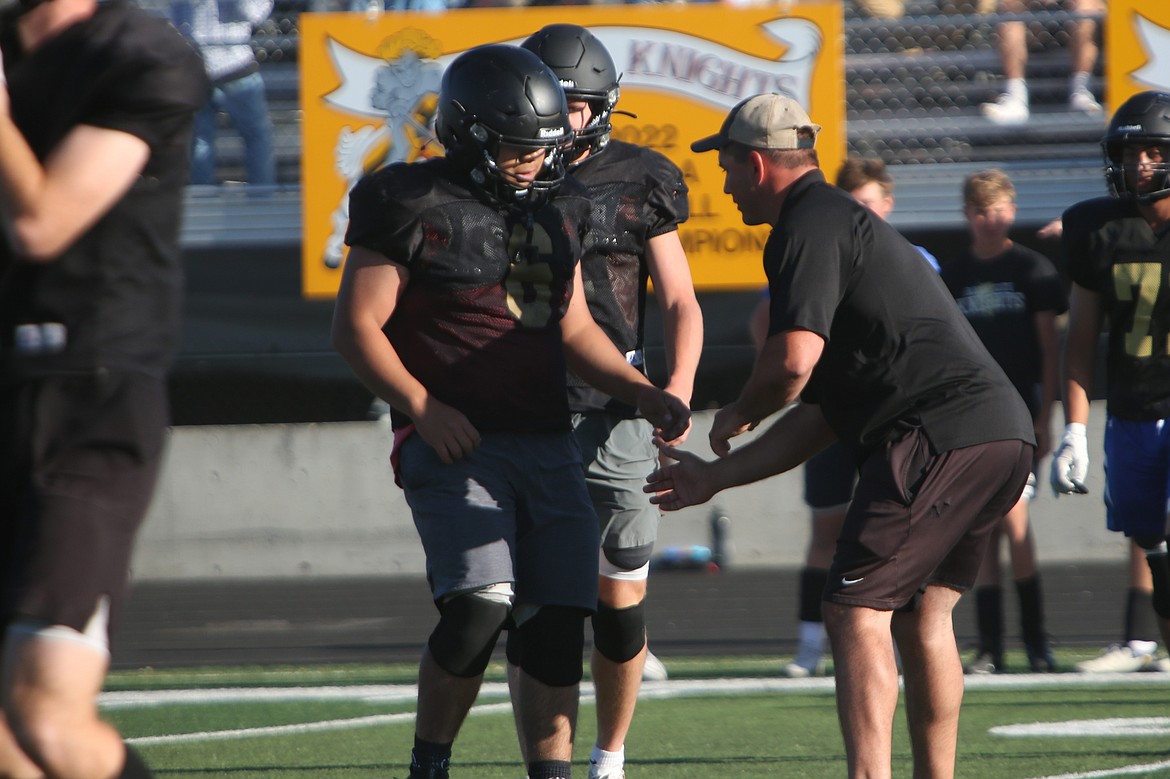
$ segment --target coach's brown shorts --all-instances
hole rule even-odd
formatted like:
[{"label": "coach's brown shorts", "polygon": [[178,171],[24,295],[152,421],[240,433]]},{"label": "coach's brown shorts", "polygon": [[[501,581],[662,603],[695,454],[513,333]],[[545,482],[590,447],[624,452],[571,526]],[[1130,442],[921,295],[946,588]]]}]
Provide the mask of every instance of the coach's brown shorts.
[{"label": "coach's brown shorts", "polygon": [[997,441],[934,454],[924,435],[916,431],[872,454],[862,466],[859,481],[837,546],[824,597],[827,601],[882,610],[913,609],[927,584],[941,584],[963,592],[973,586],[993,527],[1018,500],[1031,468],[1033,447],[1020,440]]},{"label": "coach's brown shorts", "polygon": [[145,515],[157,477],[169,416],[165,383],[162,379],[136,374],[107,374],[49,378],[0,388],[0,608],[4,626],[16,618],[29,618],[83,631],[103,595],[109,598],[111,624],[116,619],[125,587],[135,534]]}]

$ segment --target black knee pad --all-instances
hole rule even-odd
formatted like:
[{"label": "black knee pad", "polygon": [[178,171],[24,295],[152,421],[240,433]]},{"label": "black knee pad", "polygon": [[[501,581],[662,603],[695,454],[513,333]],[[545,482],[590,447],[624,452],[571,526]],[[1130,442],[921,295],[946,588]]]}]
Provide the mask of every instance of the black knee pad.
[{"label": "black knee pad", "polygon": [[1135,538],[1134,541],[1142,548],[1146,550],[1146,560],[1150,570],[1153,585],[1152,600],[1154,611],[1158,616],[1164,619],[1170,619],[1170,563],[1164,543],[1170,543],[1169,539],[1161,539]]},{"label": "black knee pad", "polygon": [[584,619],[587,613],[580,609],[563,606],[542,606],[535,615],[514,631],[518,643],[517,664],[527,674],[543,684],[555,687],[563,687],[580,683],[583,673]]},{"label": "black knee pad", "polygon": [[605,657],[615,663],[626,663],[641,651],[646,642],[644,608],[644,602],[634,606],[620,609],[615,609],[601,603],[592,618],[594,648]]},{"label": "black knee pad", "polygon": [[650,562],[654,545],[652,543],[636,547],[616,549],[602,548],[603,553],[607,561],[617,568],[626,571],[632,571],[640,568]]},{"label": "black knee pad", "polygon": [[491,600],[472,594],[456,596],[440,606],[441,617],[428,642],[430,653],[440,668],[456,676],[470,678],[482,674],[490,661],[491,655],[508,614],[508,606],[501,602]]}]

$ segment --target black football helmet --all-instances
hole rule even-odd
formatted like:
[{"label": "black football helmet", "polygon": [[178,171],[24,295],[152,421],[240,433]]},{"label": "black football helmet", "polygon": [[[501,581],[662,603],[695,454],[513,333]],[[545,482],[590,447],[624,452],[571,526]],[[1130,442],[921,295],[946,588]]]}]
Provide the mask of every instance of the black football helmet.
[{"label": "black football helmet", "polygon": [[538,55],[557,75],[569,101],[584,101],[589,103],[593,115],[587,127],[577,131],[575,145],[577,156],[584,152],[599,153],[608,144],[612,130],[611,115],[620,96],[619,76],[612,58],[600,40],[584,27],[570,24],[550,24],[529,37],[522,46]]},{"label": "black football helmet", "polygon": [[[535,54],[519,47],[502,44],[490,44],[472,48],[456,57],[445,71],[440,84],[436,120],[436,133],[449,159],[469,172],[473,182],[496,200],[507,205],[536,208],[550,199],[564,179],[564,150],[571,146],[573,135],[568,119],[566,99],[555,75]],[[501,144],[529,150],[544,149],[546,154],[543,171],[526,189],[519,189],[504,178],[496,165]]]},{"label": "black football helmet", "polygon": [[1114,113],[1102,143],[1107,181],[1113,196],[1132,198],[1145,205],[1170,196],[1170,158],[1154,165],[1155,175],[1154,186],[1147,191],[1138,192],[1127,183],[1123,155],[1124,147],[1128,145],[1161,146],[1165,155],[1170,155],[1170,93],[1155,91],[1145,91],[1130,97]]}]

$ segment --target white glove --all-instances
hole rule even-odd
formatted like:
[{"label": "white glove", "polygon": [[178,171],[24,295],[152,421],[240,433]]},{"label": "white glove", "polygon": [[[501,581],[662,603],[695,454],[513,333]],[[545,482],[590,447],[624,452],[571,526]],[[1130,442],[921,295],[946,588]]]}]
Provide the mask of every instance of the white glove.
[{"label": "white glove", "polygon": [[1054,454],[1051,466],[1051,484],[1055,494],[1084,494],[1088,492],[1084,483],[1087,473],[1089,462],[1087,451],[1086,425],[1079,423],[1069,423],[1066,428],[1060,444]]}]

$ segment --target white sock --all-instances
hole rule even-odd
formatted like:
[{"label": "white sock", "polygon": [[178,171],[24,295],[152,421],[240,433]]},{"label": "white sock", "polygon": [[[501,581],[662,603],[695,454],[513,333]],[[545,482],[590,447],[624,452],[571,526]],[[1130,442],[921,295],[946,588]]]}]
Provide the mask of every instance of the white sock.
[{"label": "white sock", "polygon": [[812,622],[802,621],[800,624],[800,633],[799,642],[802,647],[814,648],[819,652],[823,652],[826,638],[825,626],[823,622]]},{"label": "white sock", "polygon": [[1085,71],[1072,73],[1069,80],[1069,94],[1071,95],[1080,91],[1089,91],[1088,86],[1091,73]]},{"label": "white sock", "polygon": [[1028,90],[1025,79],[1021,78],[1010,78],[1005,81],[1004,90],[1006,94],[1027,104],[1029,99]]},{"label": "white sock", "polygon": [[590,765],[596,765],[599,769],[599,774],[615,773],[621,771],[624,765],[624,745],[617,751],[612,752],[603,750],[595,744],[590,759]]}]

